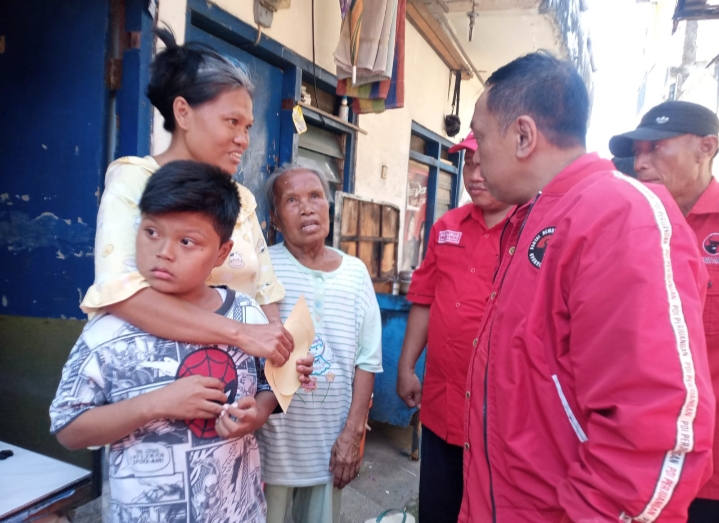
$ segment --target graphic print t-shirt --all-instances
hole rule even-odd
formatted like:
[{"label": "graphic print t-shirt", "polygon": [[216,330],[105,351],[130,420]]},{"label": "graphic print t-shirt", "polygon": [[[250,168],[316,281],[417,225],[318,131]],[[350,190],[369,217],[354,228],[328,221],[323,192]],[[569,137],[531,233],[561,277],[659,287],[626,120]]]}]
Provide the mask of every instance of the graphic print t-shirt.
[{"label": "graphic print t-shirt", "polygon": [[[111,445],[108,459],[110,494],[110,513],[103,513],[103,520],[115,523],[159,523],[220,522],[265,523],[266,507],[261,485],[259,449],[254,435],[228,440],[219,438],[214,429],[214,420],[176,420],[160,419],[149,423]],[[95,407],[118,402],[158,389],[175,381],[179,377],[195,374],[209,375],[222,380],[230,403],[241,397],[255,395],[258,391],[271,390],[264,379],[258,380],[263,362],[231,346],[204,347],[157,338],[111,315],[102,315],[89,322],[69,355],[55,399],[50,407],[51,433],[57,433],[83,413]],[[257,303],[246,295],[218,288],[225,301],[218,313],[243,323],[267,323],[266,319]]]}]

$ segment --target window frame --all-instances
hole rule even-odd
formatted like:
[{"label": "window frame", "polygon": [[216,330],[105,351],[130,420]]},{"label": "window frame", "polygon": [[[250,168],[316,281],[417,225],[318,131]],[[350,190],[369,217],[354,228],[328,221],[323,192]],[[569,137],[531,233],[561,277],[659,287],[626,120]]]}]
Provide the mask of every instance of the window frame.
[{"label": "window frame", "polygon": [[[447,164],[441,160],[442,152],[451,148],[454,144],[440,135],[413,121],[411,125],[411,134],[420,138],[425,142],[425,154],[409,149],[409,160],[413,160],[429,167],[429,172],[427,194],[427,202],[425,222],[425,238],[429,238],[431,229],[436,220],[436,206],[440,171],[453,175],[449,210],[454,209],[458,206],[461,193],[462,175],[462,165],[464,161],[464,150],[454,153],[448,153],[448,158],[452,165]],[[420,261],[424,259],[428,242],[425,242],[420,256]]]}]

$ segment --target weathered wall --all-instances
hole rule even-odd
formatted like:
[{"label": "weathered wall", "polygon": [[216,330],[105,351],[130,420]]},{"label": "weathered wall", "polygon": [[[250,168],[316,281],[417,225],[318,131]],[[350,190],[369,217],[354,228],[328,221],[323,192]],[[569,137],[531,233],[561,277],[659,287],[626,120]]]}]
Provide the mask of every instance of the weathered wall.
[{"label": "weathered wall", "polygon": [[[444,137],[443,118],[451,110],[451,94],[449,90],[450,71],[408,21],[406,26],[405,105],[403,109],[390,110],[380,115],[360,115],[359,126],[368,131],[368,135],[358,134],[356,174],[356,193],[361,196],[389,202],[398,205],[403,211],[405,206],[411,122],[415,121]],[[311,0],[293,0],[291,8],[275,13],[272,27],[262,32],[308,59],[312,60]],[[316,0],[315,35],[316,63],[334,74],[335,68],[333,54],[339,37],[341,18],[338,0]],[[462,83],[462,101],[460,109],[462,129],[454,142],[467,134],[474,104],[481,91],[481,86],[476,78]],[[171,26],[179,39],[184,39],[186,0],[160,3],[160,20]],[[216,0],[213,3],[246,23],[254,25],[252,1]],[[161,129],[161,118],[157,116],[153,132],[153,152],[161,152],[167,145],[167,133]],[[388,167],[386,180],[381,178],[381,169],[384,164]]]},{"label": "weathered wall", "polygon": [[591,100],[593,94],[592,73],[590,56],[587,46],[587,37],[582,26],[579,0],[543,0],[538,11],[547,15],[556,26],[557,38],[562,40],[566,53],[566,57],[574,63],[588,88]]}]

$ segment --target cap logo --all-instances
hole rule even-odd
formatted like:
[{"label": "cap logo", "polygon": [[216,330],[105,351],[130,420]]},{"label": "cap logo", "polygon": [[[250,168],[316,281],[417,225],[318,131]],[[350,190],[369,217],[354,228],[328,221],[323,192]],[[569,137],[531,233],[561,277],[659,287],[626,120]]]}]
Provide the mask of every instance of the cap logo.
[{"label": "cap logo", "polygon": [[664,124],[668,122],[669,121],[669,117],[663,116],[661,116],[656,118],[656,123],[659,124]]}]

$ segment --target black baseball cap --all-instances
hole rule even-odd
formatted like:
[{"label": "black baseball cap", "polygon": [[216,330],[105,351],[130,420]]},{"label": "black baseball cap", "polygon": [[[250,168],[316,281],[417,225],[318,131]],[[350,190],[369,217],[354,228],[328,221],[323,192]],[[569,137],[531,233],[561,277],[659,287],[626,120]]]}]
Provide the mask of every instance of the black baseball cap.
[{"label": "black baseball cap", "polygon": [[634,155],[634,141],[653,141],[665,139],[687,134],[692,134],[700,136],[719,135],[719,119],[716,114],[709,109],[701,105],[683,101],[669,101],[660,104],[649,110],[642,119],[636,130],[611,137],[608,148],[615,157],[629,157]]}]

